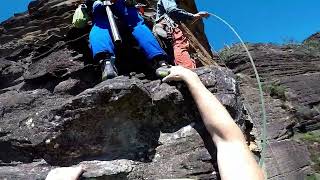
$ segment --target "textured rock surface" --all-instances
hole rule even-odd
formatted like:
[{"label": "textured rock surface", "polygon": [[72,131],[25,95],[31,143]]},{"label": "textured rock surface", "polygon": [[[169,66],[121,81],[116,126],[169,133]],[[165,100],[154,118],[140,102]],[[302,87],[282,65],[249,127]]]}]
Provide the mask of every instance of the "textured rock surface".
[{"label": "textured rock surface", "polygon": [[[267,135],[268,143],[266,151],[266,169],[269,179],[304,179],[305,176],[310,173],[310,155],[308,152],[307,147],[300,143],[290,139],[294,133],[292,129],[295,119],[292,114],[284,109],[284,106],[281,100],[273,98],[267,94],[264,95],[267,114]],[[259,100],[260,102],[258,91],[254,82],[249,82],[242,75],[240,89],[241,94],[244,98],[244,102],[248,113],[252,119],[255,129],[258,130],[257,134],[261,135],[261,130],[262,126],[261,121],[261,110]]]},{"label": "textured rock surface", "polygon": [[[320,84],[318,83],[320,78],[320,56],[314,45],[295,45],[277,46],[269,44],[251,44],[249,49],[255,61],[256,66],[261,77],[264,83],[265,97],[266,101],[268,138],[267,159],[267,170],[269,178],[274,179],[302,179],[311,172],[310,164],[318,164],[317,161],[311,163],[310,157],[315,156],[309,153],[310,146],[307,141],[297,141],[293,137],[298,134],[319,129],[320,125],[319,117],[320,111]],[[260,134],[261,120],[260,107],[257,87],[252,68],[244,51],[240,46],[234,46],[230,50],[226,49],[220,54],[224,57],[226,65],[234,71],[238,75],[241,82],[240,90],[249,113],[253,119],[254,125]],[[320,171],[317,167],[314,171]],[[314,39],[314,35],[309,39]]]},{"label": "textured rock surface", "polygon": [[[8,178],[24,178],[20,171],[30,169],[29,174],[30,179],[44,176],[52,165],[72,165],[80,163],[88,166],[89,170],[84,177],[127,177],[131,179],[144,178],[185,177],[214,178],[216,172],[213,165],[215,161],[210,155],[205,145],[212,148],[211,142],[203,142],[201,136],[206,137],[206,132],[201,125],[199,115],[185,87],[181,84],[171,85],[162,83],[158,81],[141,80],[134,77],[121,76],[114,79],[105,81],[75,96],[59,94],[55,94],[45,89],[40,89],[25,91],[8,91],[0,95],[2,112],[1,135],[1,142],[3,149],[0,158],[2,162],[7,167],[0,168],[0,176]],[[223,68],[202,68],[197,71],[205,85],[222,101],[240,125],[245,125],[243,109],[238,92],[237,85],[232,72]],[[205,141],[211,138],[204,138]],[[107,164],[111,166],[103,167]]]},{"label": "textured rock surface", "polygon": [[311,41],[320,42],[320,33],[318,32],[316,33],[315,33],[305,40],[304,43],[307,43]]},{"label": "textured rock surface", "polygon": [[[17,14],[0,25],[0,145],[0,179],[44,179],[49,170],[58,166],[83,164],[88,170],[83,175],[85,179],[144,179],[179,178],[218,179],[214,147],[200,120],[199,115],[188,92],[183,84],[163,84],[158,80],[151,80],[148,75],[140,74],[144,58],[134,46],[135,42],[123,32],[126,41],[122,48],[126,53],[118,53],[122,63],[118,64],[120,73],[126,75],[100,83],[100,68],[90,61],[91,55],[87,45],[87,37],[90,27],[82,30],[73,29],[70,24],[73,12],[80,0],[38,0],[30,3],[28,12]],[[317,167],[316,163],[310,164],[314,160],[312,152],[317,152],[318,145],[313,144],[311,153],[310,145],[304,141],[297,141],[292,137],[304,132],[319,129],[319,104],[320,100],[319,81],[319,54],[314,43],[319,38],[316,33],[301,45],[280,46],[257,44],[249,47],[257,64],[258,69],[265,83],[274,86],[275,92],[266,91],[265,95],[268,115],[268,129],[267,170],[269,179],[302,179]],[[227,66],[237,74],[241,83],[239,90],[235,75],[227,68],[207,67],[198,69],[197,72],[210,91],[218,96],[245,133],[253,139],[261,134],[260,112],[256,86],[252,71],[243,50],[236,46],[224,54]],[[203,24],[199,23],[190,28],[206,48],[210,49],[203,30]],[[184,1],[182,5],[191,12],[197,11],[194,1]],[[153,8],[156,1],[143,1]],[[253,129],[248,121],[250,118],[253,123]],[[245,112],[241,97],[244,101]]]},{"label": "textured rock surface", "polygon": [[[70,24],[73,13],[79,0],[38,0],[30,3],[28,12],[17,14],[1,24],[0,47],[0,139],[0,179],[43,179],[52,167],[63,166],[84,165],[87,170],[82,176],[86,179],[146,179],[190,177],[204,179],[218,179],[214,147],[203,126],[196,108],[185,86],[179,83],[169,84],[150,79],[148,75],[143,75],[138,67],[145,67],[141,53],[133,47],[135,42],[123,32],[125,42],[122,48],[127,53],[118,53],[122,63],[118,64],[120,73],[126,75],[100,83],[100,68],[90,61],[91,55],[88,46],[87,37],[90,27],[82,30],[73,29]],[[205,67],[197,70],[202,80],[209,89],[218,96],[245,132],[249,131],[234,74],[226,68]],[[210,49],[203,31],[203,23],[190,27],[205,47]],[[183,5],[190,11],[197,12],[194,1],[185,1]],[[156,1],[146,1],[150,6],[154,6]],[[132,71],[139,73],[128,73]]]},{"label": "textured rock surface", "polygon": [[[204,143],[201,136],[206,136],[205,131],[201,125],[197,111],[183,85],[174,85],[162,84],[158,81],[147,80],[142,74],[123,76],[99,84],[100,71],[98,67],[90,62],[91,56],[88,46],[87,37],[90,27],[82,30],[72,29],[71,22],[73,12],[77,6],[78,0],[39,0],[29,3],[28,12],[17,14],[13,17],[1,23],[0,30],[0,132],[0,179],[44,179],[49,170],[57,166],[83,164],[88,170],[83,176],[88,179],[92,178],[103,179],[124,179],[176,177],[193,177],[216,178],[214,162],[207,150],[211,148],[210,141]],[[213,91],[221,93],[220,97],[235,115],[239,124],[243,124],[242,113],[242,107],[232,72],[225,69],[207,69],[198,70],[207,84]],[[143,63],[143,57],[139,51],[130,49],[134,43],[132,39],[124,35],[124,39],[128,40],[123,48],[127,53],[119,53],[120,59],[125,61],[119,64],[121,73],[141,70],[133,63],[136,58]],[[205,46],[210,49],[203,31],[203,23],[191,27]],[[183,5],[193,12],[197,11],[193,0]],[[154,7],[156,1],[146,1],[147,4]],[[210,153],[215,154],[213,148]]]}]

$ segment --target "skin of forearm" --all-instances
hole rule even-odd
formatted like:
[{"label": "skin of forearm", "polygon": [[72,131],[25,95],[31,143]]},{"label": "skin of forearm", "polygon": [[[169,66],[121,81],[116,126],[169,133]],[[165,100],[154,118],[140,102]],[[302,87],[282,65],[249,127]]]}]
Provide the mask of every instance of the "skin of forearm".
[{"label": "skin of forearm", "polygon": [[239,141],[245,144],[245,139],[240,129],[233,120],[229,113],[225,108],[213,94],[208,90],[206,88],[202,83],[198,77],[188,76],[191,78],[185,78],[185,81],[196,103],[202,118],[205,125],[212,137],[214,142],[216,143],[223,141]]},{"label": "skin of forearm", "polygon": [[263,180],[265,176],[252,155],[247,145],[243,134],[228,112],[215,96],[204,86],[197,75],[193,72],[185,72],[182,78],[187,85],[194,99],[204,123],[211,136],[213,141],[216,145],[217,149],[217,160],[221,179],[226,180],[232,179],[255,180]]},{"label": "skin of forearm", "polygon": [[219,101],[202,83],[198,77],[190,76],[184,79],[197,105],[202,118],[205,125],[212,137],[212,139],[216,145],[217,151],[218,165],[221,179],[225,180],[234,179],[263,180],[264,176],[261,170],[252,155],[247,145],[243,134],[240,129],[233,120],[229,113]]}]

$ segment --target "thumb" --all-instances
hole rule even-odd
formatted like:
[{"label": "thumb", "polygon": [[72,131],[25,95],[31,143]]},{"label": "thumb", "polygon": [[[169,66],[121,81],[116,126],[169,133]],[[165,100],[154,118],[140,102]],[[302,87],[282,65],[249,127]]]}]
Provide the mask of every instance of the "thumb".
[{"label": "thumb", "polygon": [[171,75],[169,73],[169,75],[163,78],[162,81],[163,82],[169,82],[171,79]]},{"label": "thumb", "polygon": [[174,74],[175,73],[169,72],[171,73],[162,79],[163,82],[167,82],[175,80],[175,78],[178,76]]}]

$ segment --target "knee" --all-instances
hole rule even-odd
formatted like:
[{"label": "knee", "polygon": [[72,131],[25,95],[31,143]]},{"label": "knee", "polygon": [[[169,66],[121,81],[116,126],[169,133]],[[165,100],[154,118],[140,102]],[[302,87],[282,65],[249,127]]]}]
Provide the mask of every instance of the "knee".
[{"label": "knee", "polygon": [[133,28],[133,32],[132,32],[135,37],[135,34],[138,35],[144,36],[143,37],[148,39],[149,38],[151,34],[153,35],[151,31],[145,24],[138,23],[140,24],[138,24]]},{"label": "knee", "polygon": [[92,9],[93,15],[97,15],[101,14],[104,10],[104,9],[103,5],[101,1],[95,1],[93,4]]},{"label": "knee", "polygon": [[138,13],[136,9],[128,8],[128,14],[126,15],[126,19],[128,23],[128,25],[134,28],[138,27],[136,26],[144,25],[144,20]]},{"label": "knee", "polygon": [[95,1],[93,4],[93,9],[96,7],[104,6],[103,5],[101,1]]}]

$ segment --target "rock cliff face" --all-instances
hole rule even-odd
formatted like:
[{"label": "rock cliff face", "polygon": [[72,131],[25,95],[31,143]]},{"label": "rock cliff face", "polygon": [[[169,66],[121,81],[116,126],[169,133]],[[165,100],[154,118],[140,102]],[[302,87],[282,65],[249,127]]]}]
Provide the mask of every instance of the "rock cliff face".
[{"label": "rock cliff face", "polygon": [[[266,100],[268,137],[267,162],[267,170],[269,179],[304,179],[306,174],[319,173],[319,155],[320,101],[320,62],[319,47],[320,41],[316,39],[317,33],[309,38],[302,44],[295,44],[279,46],[268,44],[254,44],[248,45],[264,84],[263,88],[265,92],[264,96]],[[252,68],[246,55],[242,47],[238,46],[234,46],[221,52],[220,56],[224,61],[226,65],[236,73],[240,82],[240,92],[244,99],[245,105],[248,109],[249,115],[253,118],[254,126],[258,131],[261,127],[261,118],[257,87]]]},{"label": "rock cliff face", "polygon": [[[127,36],[129,46],[123,48],[129,51],[119,55],[126,64],[119,64],[122,76],[101,83],[99,66],[92,62],[87,40],[88,28],[81,30],[72,29],[71,24],[72,16],[79,0],[38,0],[30,3],[28,12],[17,14],[1,24],[0,49],[0,158],[0,179],[44,179],[49,170],[58,166],[69,166],[81,164],[87,168],[84,179],[147,179],[187,177],[205,179],[218,179],[214,146],[201,122],[198,112],[185,86],[179,83],[167,84],[141,73],[135,64],[129,64],[133,61],[143,62],[143,57],[131,47],[132,40]],[[250,128],[234,74],[229,69],[218,67],[204,67],[196,70],[204,83],[223,103],[243,130],[249,136]],[[203,33],[203,27],[201,23],[191,28],[204,45],[208,44]],[[194,2],[189,0],[185,6],[191,11],[197,11]],[[155,6],[155,1],[145,1],[151,6]]]},{"label": "rock cliff face", "polygon": [[[117,64],[122,75],[114,79],[100,82],[100,69],[92,60],[87,40],[90,27],[80,30],[72,29],[71,18],[80,0],[38,0],[30,2],[27,12],[18,14],[0,24],[0,30],[0,179],[44,179],[49,170],[58,166],[69,166],[83,164],[87,169],[83,179],[143,179],[180,178],[219,179],[214,147],[202,123],[197,110],[185,86],[180,83],[166,84],[149,76],[149,72],[138,67],[145,67],[144,59],[132,39],[121,29],[125,42],[121,48],[125,53],[118,53],[122,63]],[[315,34],[301,45],[280,46],[261,44],[250,45],[249,47],[264,82],[264,86],[268,118],[268,144],[266,166],[269,179],[303,179],[309,174],[319,171],[319,116],[320,89],[319,83],[320,57],[317,44],[317,35]],[[203,67],[196,70],[204,84],[218,97],[250,140],[258,142],[261,132],[259,101],[253,73],[243,49],[236,46],[219,53],[228,68],[216,67]],[[206,49],[210,49],[203,31],[203,24],[199,23],[190,28]],[[184,1],[182,5],[191,12],[197,11],[194,1]],[[144,3],[154,8],[156,1],[144,1]],[[151,16],[152,10],[145,14]]]},{"label": "rock cliff face", "polygon": [[[43,178],[49,169],[53,166],[84,164],[90,169],[84,176],[89,177],[107,178],[107,177],[136,179],[137,178],[192,177],[214,178],[214,162],[206,148],[201,136],[207,141],[206,132],[202,126],[197,110],[184,86],[180,84],[175,85],[161,84],[160,80],[156,81],[142,80],[135,77],[120,76],[114,79],[105,81],[92,88],[86,90],[75,96],[57,93],[53,93],[46,89],[37,89],[25,91],[9,91],[1,94],[2,123],[1,130],[1,145],[4,149],[0,155],[2,163],[5,167],[0,168],[0,177],[25,179],[25,173],[28,169],[28,176],[31,180],[37,177]],[[214,92],[218,94],[219,99],[226,105],[238,123],[244,125],[244,118],[243,109],[232,72],[222,68],[203,68],[198,70],[204,83]],[[212,145],[209,140],[207,149]]]},{"label": "rock cliff face", "polygon": [[318,32],[316,33],[315,33],[305,40],[304,43],[305,44],[311,41],[318,42],[320,41],[320,33]]}]

